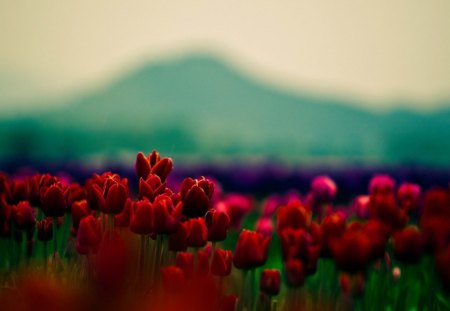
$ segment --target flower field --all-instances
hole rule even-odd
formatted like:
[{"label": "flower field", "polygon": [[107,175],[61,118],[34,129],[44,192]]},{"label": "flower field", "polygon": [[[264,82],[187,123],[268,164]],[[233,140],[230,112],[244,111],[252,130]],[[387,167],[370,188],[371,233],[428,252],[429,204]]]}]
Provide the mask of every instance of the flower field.
[{"label": "flower field", "polygon": [[450,310],[450,188],[427,179],[426,187],[381,173],[373,174],[367,184],[347,184],[343,196],[340,183],[325,175],[310,176],[305,193],[280,188],[265,194],[244,192],[246,179],[241,177],[243,191],[226,191],[216,176],[192,176],[181,179],[173,178],[173,160],[154,151],[149,154],[138,153],[134,165],[134,177],[128,177],[112,172],[91,173],[86,179],[75,178],[66,173],[0,174],[0,310],[240,310]]}]

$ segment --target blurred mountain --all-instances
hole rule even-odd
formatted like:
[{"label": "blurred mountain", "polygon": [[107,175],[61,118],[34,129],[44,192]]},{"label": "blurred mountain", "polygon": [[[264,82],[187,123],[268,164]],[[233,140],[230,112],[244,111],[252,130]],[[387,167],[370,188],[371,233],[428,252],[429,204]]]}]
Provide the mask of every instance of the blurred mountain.
[{"label": "blurred mountain", "polygon": [[382,115],[356,108],[357,104],[334,98],[290,93],[251,79],[232,67],[211,56],[203,55],[191,55],[184,58],[145,66],[118,79],[105,88],[61,104],[55,109],[0,121],[0,155],[4,157],[17,156],[48,159],[75,158],[102,154],[112,157],[128,152],[157,149],[164,154],[198,157],[208,159],[218,156],[259,156],[301,161],[311,159],[336,159],[387,162],[412,162],[448,164],[450,160],[450,110],[436,112],[424,115],[404,110],[393,111]]}]

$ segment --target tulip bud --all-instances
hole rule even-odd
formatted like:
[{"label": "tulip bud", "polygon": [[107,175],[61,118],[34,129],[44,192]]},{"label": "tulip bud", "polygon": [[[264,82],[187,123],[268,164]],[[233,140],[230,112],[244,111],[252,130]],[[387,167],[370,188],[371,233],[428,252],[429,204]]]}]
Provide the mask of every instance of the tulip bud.
[{"label": "tulip bud", "polygon": [[388,195],[393,193],[395,182],[390,176],[386,175],[375,175],[370,181],[369,187],[369,191],[370,195],[374,195],[379,194],[384,195]]},{"label": "tulip bud", "polygon": [[126,201],[128,197],[128,190],[126,186],[122,183],[117,182],[110,186],[105,196],[106,196],[105,203],[101,209],[102,213],[109,214],[115,215],[121,213],[125,206]]},{"label": "tulip bud", "polygon": [[169,250],[172,251],[177,252],[182,251],[186,251],[188,246],[187,244],[187,240],[190,232],[189,233],[189,228],[186,223],[181,223],[178,227],[176,232],[175,232],[169,236]]},{"label": "tulip bud", "polygon": [[263,265],[267,259],[268,245],[269,247],[270,237],[265,237],[261,234],[253,231],[247,230],[243,230],[240,235],[237,243],[233,259],[233,263],[237,269],[249,269],[258,267]]},{"label": "tulip bud", "polygon": [[73,228],[77,230],[80,222],[81,220],[82,219],[90,214],[86,200],[80,200],[82,201],[77,201],[72,204],[71,212],[72,218],[72,222]]},{"label": "tulip bud", "polygon": [[339,284],[342,294],[347,295],[350,293],[350,279],[349,275],[345,273],[341,273],[339,277]]},{"label": "tulip bud", "polygon": [[193,247],[203,247],[206,245],[207,241],[207,229],[204,218],[193,218],[195,219],[190,219],[186,224],[188,227],[189,233],[187,241],[188,246]]},{"label": "tulip bud", "polygon": [[174,207],[173,203],[170,197],[164,194],[157,196],[153,204],[153,213],[154,229],[156,234],[169,234],[174,233],[177,229],[179,225],[183,207],[181,202]]},{"label": "tulip bud", "polygon": [[79,226],[77,234],[77,240],[76,245],[77,251],[81,254],[96,253],[101,240],[101,225],[100,221],[96,219],[91,215],[89,215],[81,220]]},{"label": "tulip bud", "polygon": [[281,279],[280,275],[280,271],[276,269],[266,269],[262,271],[260,281],[260,291],[270,296],[274,296],[279,294],[280,288]]},{"label": "tulip bud", "polygon": [[313,179],[311,186],[311,191],[314,197],[314,201],[318,204],[324,204],[328,203],[332,201],[336,195],[337,191],[337,187],[334,181],[330,177],[326,176],[318,176]]},{"label": "tulip bud", "polygon": [[148,235],[154,232],[152,214],[152,204],[147,199],[143,199],[145,200],[138,201],[134,203],[131,216],[130,224],[130,228],[133,233],[144,235]]},{"label": "tulip bud", "polygon": [[311,213],[307,211],[305,207],[298,202],[294,203],[291,203],[285,206],[279,207],[277,214],[277,231],[280,232],[284,229],[287,228],[299,229],[309,227],[311,220]]},{"label": "tulip bud", "polygon": [[42,208],[43,213],[48,217],[61,217],[65,215],[66,209],[66,202],[62,188],[58,184],[54,184],[47,188],[42,188],[40,193]]},{"label": "tulip bud", "polygon": [[200,178],[202,179],[196,180],[198,179],[187,178],[182,182],[181,189],[181,193],[183,204],[183,214],[189,217],[203,217],[209,209],[210,202],[214,189],[213,183],[204,177]]},{"label": "tulip bud", "polygon": [[16,227],[20,230],[29,230],[34,228],[36,222],[34,209],[31,207],[28,201],[22,201],[17,204],[18,205],[13,206],[12,211],[13,220]]},{"label": "tulip bud", "polygon": [[161,182],[161,180],[159,176],[152,174],[150,175],[149,175],[147,179],[140,178],[139,183],[139,196],[142,200],[142,198],[146,198],[150,201],[153,201],[155,197],[159,195],[164,193],[166,189],[166,184]]},{"label": "tulip bud", "polygon": [[422,242],[422,237],[420,232],[416,226],[410,226],[395,233],[393,237],[394,237],[394,254],[397,259],[402,261],[415,262],[419,260],[420,258],[423,243]]},{"label": "tulip bud", "polygon": [[220,276],[226,276],[230,274],[231,272],[232,256],[232,252],[227,250],[217,249],[214,252],[211,267],[211,272],[213,275]]},{"label": "tulip bud", "polygon": [[208,241],[214,241],[212,242],[221,241],[225,241],[230,224],[230,220],[227,214],[224,212],[212,209],[207,212],[205,217],[205,221],[208,229]]}]

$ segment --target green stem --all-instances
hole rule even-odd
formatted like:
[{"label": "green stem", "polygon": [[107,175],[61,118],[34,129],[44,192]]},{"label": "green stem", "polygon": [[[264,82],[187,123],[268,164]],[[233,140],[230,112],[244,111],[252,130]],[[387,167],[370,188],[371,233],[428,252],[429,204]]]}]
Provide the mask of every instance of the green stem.
[{"label": "green stem", "polygon": [[255,286],[256,276],[255,278],[256,272],[255,274],[256,270],[257,269],[253,268],[250,271],[250,301],[249,310],[254,310],[255,298]]}]

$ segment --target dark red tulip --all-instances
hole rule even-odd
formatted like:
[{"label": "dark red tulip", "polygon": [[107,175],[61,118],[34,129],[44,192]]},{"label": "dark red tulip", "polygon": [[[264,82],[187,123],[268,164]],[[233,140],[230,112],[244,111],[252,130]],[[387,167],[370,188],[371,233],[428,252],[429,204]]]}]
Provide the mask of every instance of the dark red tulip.
[{"label": "dark red tulip", "polygon": [[162,194],[157,197],[154,201],[153,206],[153,215],[154,229],[156,234],[170,234],[174,233],[177,229],[179,225],[183,207],[182,203],[180,202],[174,207],[173,202],[169,196]]},{"label": "dark red tulip", "polygon": [[84,188],[83,188],[77,183],[72,183],[66,188],[64,192],[66,200],[67,205],[70,209],[71,208],[73,203],[77,201],[80,201],[86,199],[86,194]]},{"label": "dark red tulip", "polygon": [[372,217],[378,219],[388,226],[391,231],[402,228],[406,225],[408,221],[408,217],[405,211],[397,207],[395,198],[393,194],[387,195],[376,194],[370,196],[370,213]]},{"label": "dark red tulip", "polygon": [[205,219],[208,230],[208,241],[214,241],[212,242],[223,241],[226,239],[228,230],[230,226],[230,220],[227,214],[224,212],[212,209],[207,212]]},{"label": "dark red tulip", "polygon": [[9,201],[10,204],[16,204],[21,201],[24,201],[28,199],[28,189],[27,182],[24,180],[14,180],[10,182]]},{"label": "dark red tulip", "polygon": [[166,188],[166,184],[161,182],[161,180],[159,176],[152,174],[148,176],[148,178],[144,180],[144,179],[140,178],[139,183],[139,196],[142,200],[142,198],[146,198],[151,201],[153,201],[155,197],[161,194],[165,193]]},{"label": "dark red tulip", "polygon": [[116,182],[108,188],[105,197],[105,204],[101,210],[103,213],[108,214],[116,215],[121,213],[125,206],[128,196],[128,188],[122,183]]},{"label": "dark red tulip", "polygon": [[370,214],[369,208],[370,202],[370,196],[366,195],[360,195],[355,198],[352,208],[357,217],[365,219],[369,218]]},{"label": "dark red tulip", "polygon": [[395,182],[390,176],[386,175],[376,175],[370,180],[369,187],[369,191],[370,195],[389,195],[393,194],[395,183]]},{"label": "dark red tulip", "polygon": [[302,261],[297,259],[290,259],[284,263],[284,270],[286,277],[287,284],[292,287],[298,287],[303,285],[304,284],[305,276],[305,272],[304,265]]},{"label": "dark red tulip", "polygon": [[426,218],[435,217],[441,218],[450,219],[450,190],[441,188],[436,188],[426,192],[424,198],[423,206],[422,219]]},{"label": "dark red tulip", "polygon": [[334,259],[338,268],[349,273],[353,273],[364,270],[370,259],[372,249],[371,248],[371,242],[369,236],[362,230],[346,230],[342,236],[338,239],[333,240],[331,246]]},{"label": "dark red tulip", "polygon": [[48,217],[63,217],[67,209],[66,202],[64,195],[64,191],[63,191],[62,187],[57,184],[53,184],[47,188],[41,188],[40,196],[41,198],[41,207],[44,214]]},{"label": "dark red tulip", "polygon": [[80,200],[82,201],[77,201],[72,204],[71,212],[72,218],[72,224],[74,229],[77,230],[80,222],[83,218],[88,216],[90,213],[87,202],[86,200]]},{"label": "dark red tulip", "polygon": [[175,252],[186,251],[188,246],[187,244],[187,240],[189,235],[189,226],[188,228],[186,221],[185,223],[181,223],[178,227],[176,232],[175,232],[169,236],[169,250]]},{"label": "dark red tulip", "polygon": [[191,279],[193,277],[194,271],[194,257],[192,253],[186,252],[178,252],[176,258],[176,266],[183,270],[184,275],[187,279]]},{"label": "dark red tulip", "polygon": [[308,227],[311,221],[311,213],[299,202],[295,202],[279,208],[277,214],[277,231],[280,232],[284,229],[287,228],[299,229]]},{"label": "dark red tulip", "polygon": [[420,258],[421,253],[423,244],[422,236],[419,230],[416,226],[411,225],[400,231],[398,231],[393,235],[394,241],[394,254],[397,259],[402,261],[413,262],[417,262]]},{"label": "dark red tulip", "polygon": [[404,209],[409,215],[409,213],[417,211],[419,206],[421,193],[421,189],[419,185],[412,183],[404,183],[399,186],[397,193],[397,197],[399,202],[400,208]]},{"label": "dark red tulip", "polygon": [[331,251],[331,245],[333,241],[338,238],[344,233],[346,226],[345,220],[341,214],[337,213],[332,213],[334,214],[329,215],[324,218],[321,226],[322,238],[322,252],[325,256],[329,256]]},{"label": "dark red tulip", "polygon": [[232,257],[232,252],[228,250],[216,249],[214,252],[211,267],[211,272],[213,275],[220,276],[226,276],[230,274],[231,273]]},{"label": "dark red tulip", "polygon": [[144,235],[148,235],[154,233],[152,206],[152,203],[146,199],[135,202],[133,205],[131,216],[130,224],[130,228],[133,233]]},{"label": "dark red tulip", "polygon": [[385,254],[385,249],[387,241],[389,237],[389,228],[382,222],[376,219],[370,219],[364,224],[363,229],[367,234],[371,241],[371,259],[377,259],[382,258]]},{"label": "dark red tulip", "polygon": [[114,223],[115,227],[129,227],[132,210],[133,202],[131,198],[127,198],[127,200],[125,204],[125,206],[121,213],[114,216]]},{"label": "dark red tulip", "polygon": [[262,271],[260,281],[260,291],[270,296],[275,296],[279,294],[281,281],[280,271],[276,269],[266,269]]},{"label": "dark red tulip", "polygon": [[183,270],[176,266],[169,266],[160,269],[163,287],[167,292],[178,292],[184,287],[185,277],[183,271]]},{"label": "dark red tulip", "polygon": [[79,226],[77,233],[76,248],[79,253],[84,255],[90,253],[96,253],[98,249],[99,245],[101,241],[101,225],[100,221],[96,219],[91,215],[89,215],[81,220]]},{"label": "dark red tulip", "polygon": [[30,230],[34,228],[36,222],[35,213],[34,209],[31,207],[28,201],[22,201],[12,207],[12,218],[17,229],[22,230]]},{"label": "dark red tulip", "polygon": [[270,241],[270,237],[265,237],[261,234],[256,232],[244,229],[241,233],[237,242],[235,251],[233,259],[233,263],[237,269],[247,269],[256,268],[262,266],[265,262],[267,258],[268,252],[268,248]]},{"label": "dark red tulip", "polygon": [[304,259],[307,258],[309,243],[307,232],[305,230],[301,229],[286,228],[279,234],[282,251],[283,259],[286,260],[290,258]]},{"label": "dark red tulip", "polygon": [[340,273],[339,280],[339,284],[342,294],[347,295],[350,293],[351,286],[350,277],[347,273]]},{"label": "dark red tulip", "polygon": [[136,173],[139,178],[147,179],[150,174],[154,174],[159,176],[163,182],[164,182],[171,171],[173,166],[173,162],[171,158],[165,158],[161,159],[159,153],[154,151],[146,157],[142,152],[138,152],[136,159]]},{"label": "dark red tulip", "polygon": [[87,183],[85,187],[86,191],[86,197],[89,209],[97,211],[101,210],[105,204],[105,200],[103,196],[103,192],[102,187],[98,184],[91,183]]},{"label": "dark red tulip", "polygon": [[428,251],[434,252],[443,250],[446,246],[450,244],[450,227],[448,224],[448,219],[440,217],[436,217],[422,217],[420,225],[423,236],[424,245]]},{"label": "dark red tulip", "polygon": [[188,178],[184,179],[181,185],[181,195],[183,203],[183,214],[189,217],[203,217],[210,208],[210,202],[214,189],[214,184],[204,177],[199,178],[201,179],[196,179]]},{"label": "dark red tulip", "polygon": [[189,234],[188,236],[187,243],[189,247],[202,247],[206,245],[207,241],[207,229],[204,218],[193,218],[186,222],[186,226],[188,227]]},{"label": "dark red tulip", "polygon": [[37,229],[37,239],[40,241],[48,241],[52,240],[53,236],[52,224],[53,224],[52,218],[47,217],[40,221],[38,221],[36,225]]}]

